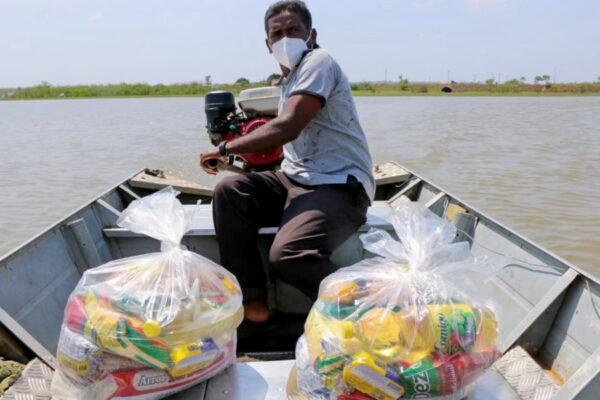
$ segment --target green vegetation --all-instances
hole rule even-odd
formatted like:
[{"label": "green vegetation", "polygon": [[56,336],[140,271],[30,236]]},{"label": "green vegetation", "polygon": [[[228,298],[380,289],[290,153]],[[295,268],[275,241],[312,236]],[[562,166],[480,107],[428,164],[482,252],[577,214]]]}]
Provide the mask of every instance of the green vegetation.
[{"label": "green vegetation", "polygon": [[353,92],[355,91],[374,92],[373,86],[368,82],[364,82],[360,83],[353,83],[349,86]]},{"label": "green vegetation", "polygon": [[537,84],[545,81],[547,85],[548,83],[549,85],[551,77],[548,75],[543,75],[541,76],[537,76],[534,78],[534,82]]},{"label": "green vegetation", "polygon": [[17,362],[8,360],[4,360],[3,357],[0,357],[0,396],[16,381],[25,367],[25,366]]},{"label": "green vegetation", "polygon": [[270,85],[270,80],[251,83],[245,78],[240,78],[233,84],[225,84],[213,85],[210,75],[207,75],[202,83],[198,82],[193,82],[181,84],[163,85],[165,84],[150,85],[145,83],[96,85],[56,86],[52,86],[47,82],[43,82],[39,85],[25,88],[7,89],[0,89],[0,98],[23,99],[73,98],[113,97],[162,96],[203,96],[208,92],[214,90],[227,90],[238,94],[241,89]]},{"label": "green vegetation", "polygon": [[240,77],[242,78],[238,78],[234,84],[235,85],[240,85],[246,87],[250,85],[250,81],[246,78]]},{"label": "green vegetation", "polygon": [[[438,83],[410,82],[399,74],[397,83],[381,83],[369,82],[351,83],[351,90],[355,96],[409,96],[413,95],[468,96],[509,96],[600,95],[600,76],[597,82],[591,83],[562,83],[550,84],[550,75],[541,75],[534,78],[534,84],[525,84],[525,77],[512,79],[503,83],[499,83],[493,78],[487,80],[483,83],[454,83],[450,84]],[[149,96],[153,97],[164,96],[203,96],[208,92],[214,90],[228,90],[237,95],[240,90],[269,85],[280,76],[276,74],[270,74],[265,80],[258,82],[250,82],[246,77],[240,77],[232,84],[213,84],[211,76],[207,75],[202,82],[195,82],[167,85],[162,84],[150,85],[145,83],[96,85],[52,86],[48,81],[32,87],[11,89],[0,89],[0,99],[41,99],[64,98],[127,97]],[[443,87],[449,87],[453,90],[450,94],[442,92]]]},{"label": "green vegetation", "polygon": [[[399,83],[374,83],[350,84],[354,96],[407,96],[416,95],[439,96],[531,96],[600,95],[600,82],[590,83],[525,84],[523,76],[521,79],[513,79],[500,84],[493,79],[489,79],[482,83],[454,83],[450,84],[442,83],[403,82]],[[441,89],[447,86],[452,89],[452,93],[444,93]],[[551,79],[547,76],[540,76],[540,82],[547,82]]]}]

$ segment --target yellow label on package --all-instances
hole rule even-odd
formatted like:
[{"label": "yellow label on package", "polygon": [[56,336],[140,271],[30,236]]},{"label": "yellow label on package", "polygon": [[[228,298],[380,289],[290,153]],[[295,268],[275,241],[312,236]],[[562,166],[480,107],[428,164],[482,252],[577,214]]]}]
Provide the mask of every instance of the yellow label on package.
[{"label": "yellow label on package", "polygon": [[343,372],[343,378],[349,385],[362,392],[369,395],[378,400],[395,400],[404,395],[405,391],[400,375],[393,366],[382,362],[365,352],[360,352],[352,355],[352,362],[346,366]]},{"label": "yellow label on package", "polygon": [[185,375],[208,366],[214,362],[218,354],[218,348],[212,339],[208,339],[197,342],[189,343],[176,348],[170,353],[171,361],[171,365],[169,371],[173,377]]},{"label": "yellow label on package", "polygon": [[87,373],[89,369],[88,356],[87,356],[81,361],[76,360],[66,355],[58,349],[57,354],[58,362],[60,366],[73,372],[80,375],[83,375]]}]

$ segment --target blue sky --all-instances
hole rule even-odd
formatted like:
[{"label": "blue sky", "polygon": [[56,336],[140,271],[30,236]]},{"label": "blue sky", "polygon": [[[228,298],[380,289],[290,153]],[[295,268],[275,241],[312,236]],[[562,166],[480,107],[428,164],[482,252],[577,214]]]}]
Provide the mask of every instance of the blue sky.
[{"label": "blue sky", "polygon": [[[100,84],[126,82],[169,83],[201,81],[209,74],[215,83],[233,82],[241,76],[257,82],[279,69],[265,48],[262,17],[271,0],[0,0],[0,87],[30,86],[46,81],[52,84]],[[379,80],[397,80],[400,74],[412,81],[445,81],[449,75],[452,81],[483,81],[492,78],[502,81],[524,77],[530,83],[536,75],[555,75],[558,82],[595,81],[600,75],[600,0],[308,0],[320,45],[335,56],[352,82]]]}]

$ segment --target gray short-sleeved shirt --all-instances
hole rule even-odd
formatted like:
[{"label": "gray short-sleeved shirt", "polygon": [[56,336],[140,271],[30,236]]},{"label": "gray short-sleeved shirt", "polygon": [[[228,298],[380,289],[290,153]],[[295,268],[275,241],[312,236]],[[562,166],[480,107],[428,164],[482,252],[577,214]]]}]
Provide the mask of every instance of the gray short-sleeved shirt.
[{"label": "gray short-sleeved shirt", "polygon": [[373,200],[375,185],[372,169],[372,162],[365,135],[361,127],[348,80],[333,57],[324,50],[317,48],[306,53],[299,65],[282,80],[282,94],[279,106],[280,113],[289,97],[295,94],[304,93],[314,95],[322,100],[323,107],[302,131],[296,139],[284,145],[284,159],[281,165],[282,172],[299,183],[311,185],[345,183],[349,175],[353,175],[363,186],[367,195]]}]

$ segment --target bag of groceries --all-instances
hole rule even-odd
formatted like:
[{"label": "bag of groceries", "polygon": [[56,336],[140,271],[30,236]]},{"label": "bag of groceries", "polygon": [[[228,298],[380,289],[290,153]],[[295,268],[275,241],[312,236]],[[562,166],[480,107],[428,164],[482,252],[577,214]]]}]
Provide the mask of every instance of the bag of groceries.
[{"label": "bag of groceries", "polygon": [[405,203],[395,209],[389,218],[400,241],[395,240],[385,231],[373,229],[360,237],[365,249],[377,256],[338,270],[324,279],[320,286],[319,295],[306,320],[304,333],[297,342],[295,364],[288,378],[287,399],[328,399],[332,400],[373,399],[383,400],[425,398],[461,399],[472,391],[478,378],[501,355],[496,346],[498,335],[496,317],[490,306],[474,299],[449,278],[458,276],[468,280],[470,270],[491,268],[484,260],[472,258],[468,242],[453,243],[457,231],[450,222],[439,217],[417,203]]},{"label": "bag of groceries", "polygon": [[224,369],[234,361],[236,350],[236,329],[243,319],[242,294],[236,278],[227,270],[202,256],[187,250],[180,244],[191,218],[176,197],[179,193],[169,187],[132,203],[121,215],[117,224],[134,232],[144,234],[161,241],[161,251],[112,261],[100,266],[86,271],[67,301],[57,352],[58,368],[52,381],[52,393],[55,399],[110,399],[114,398],[159,399],[208,379]]}]

